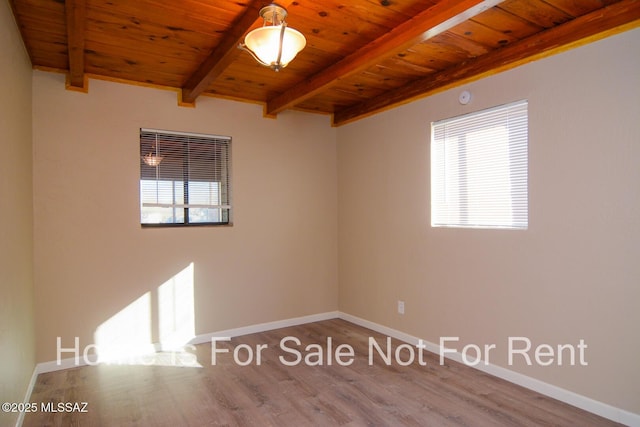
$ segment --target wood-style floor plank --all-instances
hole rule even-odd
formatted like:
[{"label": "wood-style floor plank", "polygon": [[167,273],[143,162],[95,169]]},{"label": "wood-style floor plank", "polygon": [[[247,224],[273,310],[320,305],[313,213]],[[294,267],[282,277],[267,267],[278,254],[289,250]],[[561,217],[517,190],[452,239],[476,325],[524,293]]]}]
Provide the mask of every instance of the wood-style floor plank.
[{"label": "wood-style floor plank", "polygon": [[[197,361],[200,367],[178,366],[109,365],[87,366],[39,375],[30,400],[38,404],[49,402],[88,402],[87,413],[42,412],[26,414],[23,427],[65,426],[280,426],[542,426],[614,426],[618,424],[455,362],[448,361],[440,366],[438,355],[424,352],[425,367],[416,362],[406,367],[395,363],[388,366],[377,357],[371,366],[368,362],[368,338],[374,337],[383,345],[387,337],[342,320],[336,319],[239,337],[216,343],[217,349],[227,349],[230,353],[219,353],[213,366],[211,344],[198,345],[193,353],[174,357],[174,361]],[[306,345],[316,344],[325,352],[321,365],[309,366],[303,361],[291,367],[280,361],[293,362],[296,356],[280,348],[281,339],[296,336],[301,342],[300,347],[289,341],[286,347],[299,349],[304,359]],[[348,366],[340,366],[334,358],[331,365],[327,365],[327,340],[330,336],[334,350],[341,344],[347,344],[355,350],[355,362]],[[242,367],[233,360],[234,348],[247,344],[254,349],[254,362]],[[257,366],[255,348],[265,344],[261,364]],[[240,360],[246,360],[246,347],[240,347]],[[170,355],[161,355],[165,365],[171,365]],[[311,357],[309,363],[319,363],[318,357]],[[394,348],[401,343],[392,339]]]}]

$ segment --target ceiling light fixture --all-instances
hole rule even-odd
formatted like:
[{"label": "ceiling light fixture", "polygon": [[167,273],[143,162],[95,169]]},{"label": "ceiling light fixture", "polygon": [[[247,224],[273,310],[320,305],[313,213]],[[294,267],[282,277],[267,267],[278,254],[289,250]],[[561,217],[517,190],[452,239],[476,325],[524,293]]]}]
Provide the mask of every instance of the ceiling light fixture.
[{"label": "ceiling light fixture", "polygon": [[285,21],[287,14],[286,9],[276,4],[271,4],[262,8],[259,13],[264,20],[263,26],[253,30],[246,35],[244,42],[239,45],[239,48],[248,52],[261,64],[271,68],[275,71],[279,71],[287,65],[306,46],[306,40],[303,34],[296,30],[288,27]]},{"label": "ceiling light fixture", "polygon": [[143,158],[143,160],[148,166],[155,167],[159,166],[159,165],[163,159],[163,156],[158,156],[151,153],[147,153]]},{"label": "ceiling light fixture", "polygon": [[155,155],[152,151],[142,157],[142,159],[147,166],[155,167],[159,166],[164,157],[159,154],[158,137],[156,133],[155,140]]}]

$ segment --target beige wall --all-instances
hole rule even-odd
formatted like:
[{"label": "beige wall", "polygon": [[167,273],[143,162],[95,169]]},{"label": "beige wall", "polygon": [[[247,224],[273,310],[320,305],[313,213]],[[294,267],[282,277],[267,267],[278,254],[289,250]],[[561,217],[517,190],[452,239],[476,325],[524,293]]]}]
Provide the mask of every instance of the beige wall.
[{"label": "beige wall", "polygon": [[[193,262],[194,295],[190,303],[195,314],[195,334],[199,334],[337,310],[337,176],[335,130],[329,126],[329,117],[293,112],[281,114],[277,120],[262,118],[262,106],[201,97],[196,109],[178,107],[176,92],[91,80],[88,94],[65,91],[63,75],[34,71],[34,89],[35,293],[37,320],[38,362],[56,360],[56,337],[61,336],[63,347],[72,347],[74,337],[79,336],[81,347],[93,343],[95,330],[124,309],[133,316],[126,334],[150,335],[153,342],[158,340],[158,319],[163,315],[158,288]],[[232,136],[233,226],[166,229],[141,229],[139,221],[139,127]],[[129,305],[147,294],[140,305]]]},{"label": "beige wall", "polygon": [[[23,45],[9,5],[6,1],[0,1],[0,89],[0,145],[1,149],[0,164],[0,361],[0,402],[22,402],[35,365],[35,350],[32,294],[33,288],[33,255],[32,222],[33,217],[31,163],[32,155],[31,110],[31,65]],[[18,414],[0,412],[0,425],[12,425]]]},{"label": "beige wall", "polygon": [[[95,331],[148,294],[143,315],[129,318],[133,330],[148,326],[151,341],[158,339],[159,287],[193,262],[195,334],[341,309],[348,313],[436,342],[442,336],[459,336],[462,344],[496,344],[490,362],[636,413],[640,413],[639,340],[640,263],[639,188],[640,118],[640,29],[467,85],[475,97],[467,107],[457,103],[458,88],[335,130],[325,117],[287,111],[275,121],[261,118],[261,107],[202,97],[195,109],[176,107],[176,93],[91,80],[89,95],[64,90],[64,76],[34,71],[33,90],[35,286],[37,361],[55,360],[58,335],[69,348],[77,335],[83,346],[94,342]],[[529,99],[530,129],[530,225],[527,231],[432,229],[429,225],[429,122],[518,99]],[[229,135],[233,137],[234,227],[141,230],[138,219],[138,128],[142,127]],[[31,214],[29,187],[30,88],[23,78],[27,64],[16,31],[12,30],[0,46],[22,66],[1,67],[6,96],[0,102],[2,134],[8,132],[12,162],[4,162],[0,173],[24,184],[24,192],[2,226],[2,357],[17,357],[4,349],[17,342],[20,355],[17,386],[3,386],[2,397],[21,399],[33,362],[30,332]],[[588,343],[587,367],[506,366],[506,348],[508,336],[527,336],[536,344]],[[406,300],[406,315],[396,315],[396,300]],[[0,20],[11,21],[7,7]],[[6,271],[17,279],[7,283]]]},{"label": "beige wall", "polygon": [[[437,343],[442,336],[460,336],[459,351],[465,344],[496,344],[489,361],[557,386],[636,413],[640,413],[640,334],[640,261],[640,30],[635,30],[465,86],[474,94],[471,103],[463,107],[457,100],[460,87],[338,129],[340,310]],[[512,231],[430,228],[429,147],[430,122],[521,99],[529,99],[529,230]],[[524,366],[519,357],[511,368],[507,362],[509,336],[526,336],[536,345],[576,344],[585,339],[587,366]],[[406,315],[396,314],[396,300],[406,300]]]}]

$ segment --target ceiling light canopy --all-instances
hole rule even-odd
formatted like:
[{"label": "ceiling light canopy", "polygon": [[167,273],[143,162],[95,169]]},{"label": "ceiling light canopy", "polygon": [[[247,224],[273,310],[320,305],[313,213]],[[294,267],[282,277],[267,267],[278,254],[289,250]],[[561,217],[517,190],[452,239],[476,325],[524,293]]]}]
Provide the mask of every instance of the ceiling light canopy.
[{"label": "ceiling light canopy", "polygon": [[263,26],[253,30],[246,35],[244,42],[237,47],[247,51],[261,64],[271,68],[276,72],[287,66],[290,61],[306,46],[306,38],[297,30],[287,27],[285,20],[287,13],[286,9],[276,4],[271,4],[260,9],[260,15],[264,20]]}]

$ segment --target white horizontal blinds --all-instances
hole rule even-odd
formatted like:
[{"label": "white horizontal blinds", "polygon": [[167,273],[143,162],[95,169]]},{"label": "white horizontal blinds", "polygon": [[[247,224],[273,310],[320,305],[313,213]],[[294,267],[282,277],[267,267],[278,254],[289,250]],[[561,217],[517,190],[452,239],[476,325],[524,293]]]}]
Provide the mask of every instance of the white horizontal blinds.
[{"label": "white horizontal blinds", "polygon": [[[196,134],[140,129],[141,178],[140,182],[141,196],[141,223],[146,224],[158,224],[225,223],[229,223],[230,197],[230,138]],[[150,165],[144,160],[147,155],[156,156],[160,159],[158,165]]]},{"label": "white horizontal blinds", "polygon": [[528,133],[527,101],[515,103],[432,123],[431,156],[431,187],[432,207],[431,216],[432,226],[437,226],[526,229],[528,225]]}]

